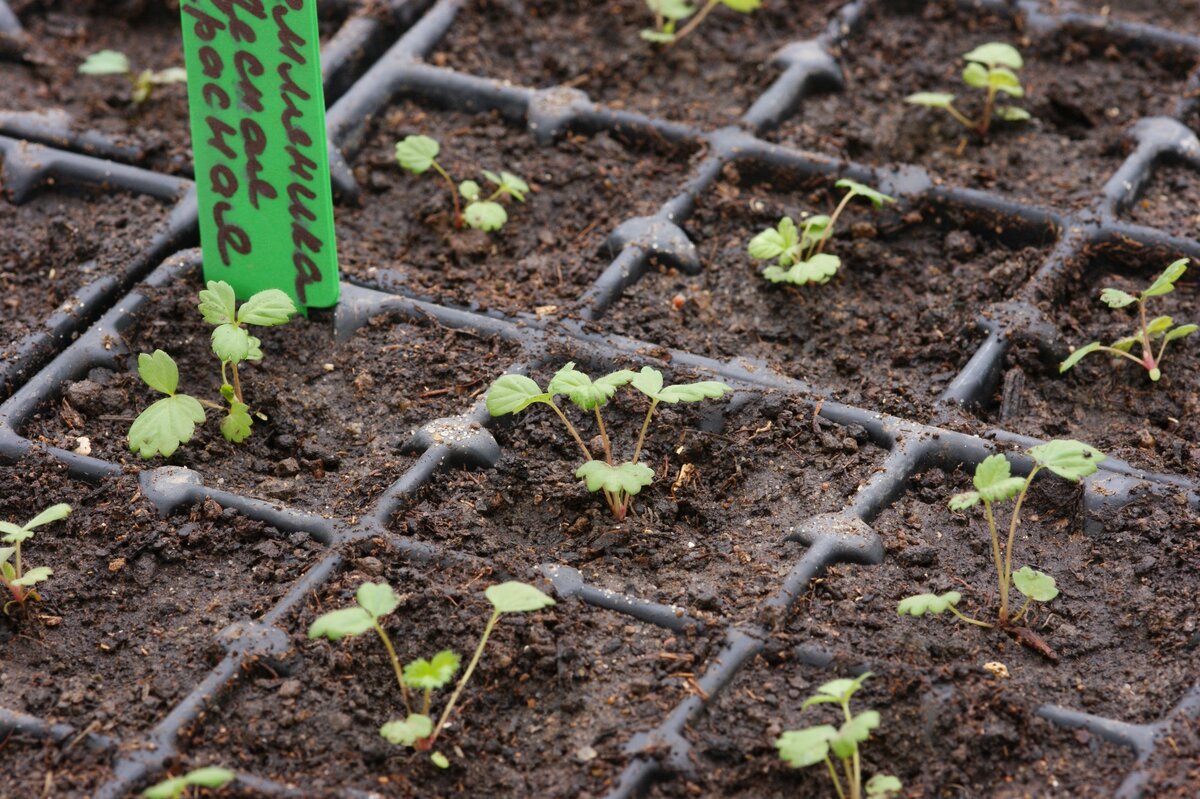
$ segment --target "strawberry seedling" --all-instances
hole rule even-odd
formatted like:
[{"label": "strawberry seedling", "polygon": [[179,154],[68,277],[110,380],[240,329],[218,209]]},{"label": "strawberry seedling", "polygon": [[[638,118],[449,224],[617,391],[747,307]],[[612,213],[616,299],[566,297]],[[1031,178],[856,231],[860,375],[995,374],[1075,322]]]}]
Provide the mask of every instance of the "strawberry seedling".
[{"label": "strawberry seedling", "polygon": [[12,522],[0,521],[0,542],[10,546],[0,547],[0,579],[12,598],[4,603],[4,614],[8,614],[11,606],[15,604],[24,609],[26,600],[40,601],[40,596],[34,587],[53,575],[52,569],[45,567],[26,568],[23,561],[22,544],[32,538],[36,529],[64,518],[72,512],[71,505],[60,503],[48,508],[20,527]]},{"label": "strawberry seedling", "polygon": [[[693,31],[719,4],[739,13],[748,14],[762,6],[762,0],[707,0],[700,9],[684,0],[646,0],[646,4],[655,17],[655,28],[640,31],[641,38],[649,42],[671,46],[684,38]],[[681,29],[676,30],[679,23],[684,20],[689,20]]]},{"label": "strawberry seedling", "polygon": [[919,92],[906,97],[905,102],[921,106],[945,109],[956,121],[985,138],[994,118],[1009,122],[1025,121],[1032,118],[1028,111],[1012,105],[995,105],[998,95],[1003,94],[1016,98],[1024,97],[1024,91],[1017,73],[1023,66],[1023,59],[1015,48],[1005,43],[991,42],[975,48],[962,56],[967,63],[962,74],[963,81],[970,87],[984,90],[985,96],[979,117],[973,120],[953,105],[957,95],[940,92]]},{"label": "strawberry seedling", "polygon": [[97,76],[102,75],[122,75],[127,77],[131,84],[131,99],[135,105],[140,105],[149,99],[155,87],[186,82],[187,77],[185,69],[181,67],[172,67],[159,71],[146,69],[135,73],[127,56],[122,52],[110,50],[102,50],[88,56],[78,70],[80,74]]},{"label": "strawberry seedling", "polygon": [[[482,169],[483,178],[497,188],[486,195],[480,184],[473,180],[464,180],[456,186],[450,174],[436,159],[440,151],[440,144],[432,138],[421,135],[410,135],[395,145],[395,158],[403,169],[417,175],[422,174],[432,169],[440,175],[446,183],[452,196],[454,211],[454,226],[459,229],[465,224],[470,228],[491,231],[499,230],[506,224],[508,217],[505,206],[497,201],[505,196],[509,196],[522,203],[530,189],[527,183],[513,173],[505,171],[498,173]],[[468,202],[465,209],[460,207],[459,195]]]}]

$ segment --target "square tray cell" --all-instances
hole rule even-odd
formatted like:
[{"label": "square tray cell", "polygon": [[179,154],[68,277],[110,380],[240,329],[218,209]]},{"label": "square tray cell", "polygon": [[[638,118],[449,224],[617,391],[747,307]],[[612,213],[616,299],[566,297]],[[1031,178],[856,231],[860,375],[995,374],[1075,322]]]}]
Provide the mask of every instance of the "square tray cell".
[{"label": "square tray cell", "polygon": [[[639,144],[604,132],[591,137],[569,134],[551,146],[539,146],[527,128],[506,123],[498,115],[434,111],[405,99],[381,114],[353,163],[356,176],[365,189],[361,207],[338,207],[339,264],[348,279],[456,305],[516,312],[554,305],[564,310],[607,266],[611,257],[602,244],[615,227],[632,216],[652,214],[683,185],[693,146],[656,140]],[[427,135],[440,141],[439,161],[456,182],[469,179],[492,191],[480,170],[513,172],[532,186],[524,204],[505,198],[509,220],[502,230],[491,233],[453,226],[453,205],[448,185],[432,170],[418,176],[402,170],[395,158],[395,144],[409,135]]]},{"label": "square tray cell", "polygon": [[[1171,114],[1186,90],[1184,80],[1194,60],[1181,53],[1139,49],[1133,44],[1105,38],[1101,32],[1090,38],[1064,34],[1031,39],[1015,23],[991,15],[956,10],[947,3],[930,3],[917,12],[884,2],[840,48],[847,85],[844,92],[810,98],[772,137],[780,142],[872,164],[913,163],[925,167],[942,183],[999,192],[1029,203],[1073,207],[1091,203],[1124,157],[1123,137],[1130,124],[1140,117]],[[922,109],[904,102],[905,96],[922,90],[959,94],[959,107],[970,116],[979,112],[975,89],[968,91],[961,78],[962,55],[978,45],[993,41],[1007,42],[1019,48],[1026,64],[1019,74],[1027,96],[1015,102],[1034,116],[1024,123],[996,123],[986,145],[941,109]]]},{"label": "square tray cell", "polygon": [[165,520],[140,494],[137,480],[125,476],[96,486],[69,479],[60,467],[32,457],[20,463],[0,467],[0,518],[22,523],[53,503],[68,502],[74,510],[66,519],[39,529],[23,546],[25,565],[52,567],[54,575],[39,587],[42,602],[27,602],[28,619],[0,618],[5,660],[0,679],[0,707],[109,736],[123,736],[152,727],[194,688],[223,653],[214,645],[214,634],[233,621],[257,617],[271,606],[322,551],[303,533],[286,534],[208,502]]},{"label": "square tray cell", "polygon": [[61,741],[55,741],[22,732],[4,732],[5,770],[0,775],[0,791],[6,796],[41,796],[44,790],[48,796],[65,797],[77,797],[92,796],[99,787],[112,778],[111,752],[91,749],[84,743],[71,744],[72,735]]},{"label": "square tray cell", "polygon": [[[209,421],[171,457],[143,460],[128,449],[127,434],[135,415],[159,397],[136,375],[136,358],[123,357],[121,370],[93,369],[86,378],[63,387],[63,395],[28,422],[25,435],[73,451],[80,435],[89,439],[93,456],[139,469],[175,464],[200,471],[208,485],[346,517],[357,515],[414,460],[398,450],[424,421],[463,412],[491,378],[509,364],[517,347],[493,339],[442,328],[432,321],[405,322],[381,315],[343,341],[336,341],[331,318],[315,314],[309,319],[298,317],[283,326],[253,329],[262,340],[263,362],[242,366],[242,383],[251,407],[268,415],[267,421],[255,420],[251,436],[240,445],[229,444],[219,432],[220,411],[209,411]],[[180,366],[180,391],[218,402],[221,368],[208,343],[212,329],[196,311],[199,281],[193,277],[152,292],[152,299],[138,323],[124,333],[132,354],[165,349]]]},{"label": "square tray cell", "polygon": [[[1195,334],[1168,344],[1160,381],[1152,383],[1145,369],[1131,362],[1094,352],[1069,371],[1060,375],[1058,360],[1045,361],[1031,342],[1011,348],[1005,360],[1006,375],[994,398],[995,404],[981,412],[989,424],[1021,434],[1041,438],[1076,438],[1143,469],[1192,475],[1200,474],[1200,403],[1196,376],[1200,367],[1200,341]],[[1134,333],[1137,325],[1135,307],[1113,310],[1099,300],[1100,289],[1112,286],[1134,294],[1146,288],[1178,254],[1151,247],[1114,242],[1095,246],[1074,262],[1060,284],[1041,296],[1041,309],[1060,331],[1064,343],[1079,347],[1096,340],[1107,344]],[[1193,265],[1169,294],[1149,300],[1148,316],[1171,315],[1178,324],[1200,321],[1200,280]],[[1019,386],[1006,403],[1001,401],[1006,383]]]},{"label": "square tray cell", "polygon": [[933,207],[920,208],[900,218],[888,210],[876,211],[864,200],[852,201],[825,249],[842,258],[842,268],[827,284],[798,287],[771,283],[760,275],[766,262],[752,260],[746,249],[751,238],[786,215],[798,220],[810,213],[830,213],[843,192],[830,193],[825,182],[769,172],[761,183],[750,165],[740,165],[699,199],[697,214],[683,225],[698,249],[703,270],[695,277],[670,270],[649,273],[610,309],[603,323],[608,329],[646,341],[722,359],[745,357],[763,360],[775,371],[832,391],[836,399],[910,418],[928,418],[931,404],[975,351],[984,334],[976,323],[987,304],[1008,297],[1036,268],[1053,236],[1048,229],[1032,230],[1018,221]]},{"label": "square tray cell", "polygon": [[[379,726],[405,713],[398,686],[383,646],[375,633],[335,643],[308,639],[307,630],[318,614],[349,605],[363,581],[386,581],[403,597],[397,610],[383,621],[402,664],[449,648],[459,654],[464,668],[492,611],[483,590],[502,579],[486,570],[409,563],[392,551],[367,546],[287,619],[295,652],[294,669],[286,675],[253,670],[181,738],[181,747],[194,762],[218,762],[321,794],[352,787],[386,797],[459,794],[464,786],[486,786],[498,796],[599,796],[627,759],[620,749],[635,730],[649,728],[689,691],[689,675],[699,670],[714,641],[673,633],[570,600],[536,613],[507,615],[499,621],[449,724],[435,746],[453,762],[449,770],[435,768],[428,755],[392,744],[379,735]],[[431,710],[439,714],[453,689],[435,690]]]},{"label": "square tray cell", "polygon": [[1195,204],[1195,198],[1200,195],[1200,173],[1184,164],[1156,164],[1152,178],[1140,196],[1123,214],[1122,218],[1138,224],[1156,228],[1176,236],[1195,239],[1200,233],[1200,211]]},{"label": "square tray cell", "polygon": [[640,40],[639,31],[653,27],[655,19],[643,0],[620,0],[583,4],[562,0],[509,3],[493,0],[472,0],[461,12],[429,60],[438,65],[537,89],[561,85],[582,89],[596,102],[710,129],[735,123],[780,72],[768,63],[777,49],[791,42],[812,38],[822,32],[841,3],[831,0],[796,6],[771,2],[747,15],[719,5],[688,37],[669,49]]},{"label": "square tray cell", "polygon": [[[792,398],[767,393],[691,404],[659,405],[641,460],[655,470],[655,483],[639,492],[624,523],[617,523],[600,493],[590,493],[574,474],[584,458],[562,423],[549,409],[535,406],[494,431],[505,454],[496,468],[479,472],[453,471],[421,488],[395,517],[394,530],[487,558],[516,572],[550,561],[577,567],[588,581],[617,592],[723,616],[745,615],[775,590],[799,553],[783,540],[796,525],[813,515],[840,509],[883,459],[884,451],[871,444],[863,428],[842,428],[815,418],[810,407]],[[617,461],[630,458],[649,403],[630,388],[622,388],[602,413]],[[595,420],[560,398],[564,410],[597,457],[603,457]],[[545,386],[554,369],[536,371],[533,377]],[[694,377],[667,374],[666,383],[689,381]],[[579,367],[597,378],[601,368]]]}]

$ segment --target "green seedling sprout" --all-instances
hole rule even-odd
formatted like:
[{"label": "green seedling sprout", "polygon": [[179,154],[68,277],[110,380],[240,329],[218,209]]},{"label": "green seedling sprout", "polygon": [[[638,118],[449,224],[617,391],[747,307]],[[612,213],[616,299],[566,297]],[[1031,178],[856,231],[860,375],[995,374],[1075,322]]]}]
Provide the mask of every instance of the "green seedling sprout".
[{"label": "green seedling sprout", "polygon": [[[1147,322],[1146,299],[1167,294],[1175,291],[1175,282],[1185,273],[1189,259],[1183,258],[1172,263],[1144,290],[1135,296],[1115,288],[1106,288],[1101,291],[1100,299],[1112,309],[1123,308],[1136,303],[1138,312],[1138,327],[1134,335],[1120,339],[1108,346],[1093,342],[1073,351],[1071,355],[1060,364],[1060,373],[1069,370],[1090,353],[1101,351],[1114,356],[1128,359],[1146,369],[1151,380],[1157,382],[1161,377],[1161,367],[1168,342],[1193,334],[1199,327],[1195,324],[1175,325],[1171,316],[1159,316]],[[1140,358],[1133,355],[1131,351],[1135,344],[1140,344],[1142,353]],[[1161,343],[1155,355],[1153,342],[1161,338]]]},{"label": "green seedling sprout", "polygon": [[[748,14],[762,6],[761,0],[707,0],[697,13],[697,7],[692,5],[685,0],[646,0],[646,4],[655,17],[655,28],[640,31],[641,39],[670,47],[687,36],[720,4],[740,13]],[[678,22],[691,18],[680,30],[676,30]]]},{"label": "green seedling sprout", "polygon": [[878,209],[886,202],[896,202],[893,198],[865,185],[849,179],[839,179],[834,186],[848,190],[830,215],[817,215],[806,218],[798,229],[791,217],[784,217],[775,228],[762,231],[750,241],[748,249],[750,258],[777,262],[766,266],[761,274],[768,280],[775,283],[785,282],[796,285],[823,284],[829,281],[841,266],[838,256],[822,252],[842,212],[855,197],[865,197]]},{"label": "green seedling sprout", "polygon": [[215,790],[223,787],[234,780],[236,776],[234,772],[220,767],[201,767],[193,770],[182,776],[166,779],[143,791],[142,795],[143,799],[181,799],[189,787],[201,787]]},{"label": "green seedling sprout", "polygon": [[[851,697],[872,674],[867,672],[854,679],[839,679],[828,682],[818,688],[816,694],[805,701],[804,708],[817,704],[832,703],[840,706],[844,721],[838,728],[828,724],[784,732],[774,741],[781,759],[793,768],[804,768],[824,762],[835,788],[838,799],[885,799],[902,788],[901,781],[892,775],[876,774],[863,786],[859,745],[868,739],[872,731],[880,726],[881,718],[877,711],[868,710],[854,715],[850,709]],[[837,758],[842,770],[841,778],[832,758]]]},{"label": "green seedling sprout", "polygon": [[[441,176],[450,190],[454,206],[454,226],[459,229],[465,224],[469,227],[486,231],[500,230],[506,223],[508,219],[506,208],[497,200],[509,196],[522,203],[530,189],[527,183],[513,173],[505,171],[498,173],[482,169],[483,178],[496,187],[490,194],[485,195],[479,183],[473,180],[464,180],[456,186],[448,171],[435,159],[440,151],[440,144],[434,139],[421,135],[410,135],[395,145],[395,158],[403,169],[417,175],[423,174],[431,168]],[[460,207],[459,194],[468,202],[464,210]]]},{"label": "green seedling sprout", "polygon": [[[440,651],[430,659],[416,659],[402,668],[391,641],[380,621],[398,607],[401,599],[387,583],[364,583],[356,593],[357,605],[327,613],[314,620],[308,632],[309,639],[325,637],[333,641],[355,636],[374,629],[385,647],[401,692],[406,713],[405,718],[389,721],[380,728],[380,735],[392,743],[431,753],[431,760],[441,768],[449,767],[449,759],[439,751],[432,751],[438,737],[447,723],[463,691],[479,662],[489,637],[503,614],[533,612],[557,603],[532,585],[511,581],[486,588],[485,595],[494,608],[477,647],[435,725],[430,713],[432,692],[449,684],[460,665],[459,655],[449,650]],[[410,690],[421,692],[421,703],[417,713]]]},{"label": "green seedling sprout", "polygon": [[[284,324],[298,312],[291,299],[279,289],[269,289],[255,293],[238,309],[233,288],[223,281],[209,281],[206,289],[199,293],[199,309],[206,322],[215,326],[211,336],[211,346],[221,363],[221,395],[228,406],[178,393],[178,367],[169,354],[160,349],[151,354],[143,353],[138,356],[138,375],[151,388],[165,395],[140,413],[131,426],[128,435],[129,448],[146,460],[157,455],[169,456],[192,438],[196,425],[206,421],[204,407],[226,411],[220,426],[221,434],[231,443],[240,443],[250,435],[253,421],[244,396],[238,367],[242,362],[262,361],[261,340],[248,332],[248,326],[272,326]],[[267,418],[260,413],[255,413],[261,419]]]},{"label": "green seedling sprout", "polygon": [[[564,424],[584,457],[585,463],[576,470],[575,476],[584,480],[589,492],[602,491],[613,515],[619,522],[624,519],[636,495],[653,481],[654,471],[639,461],[651,420],[659,403],[695,402],[708,398],[719,398],[733,389],[719,381],[702,381],[664,387],[662,372],[644,366],[639,372],[623,369],[593,380],[570,362],[553,376],[544,392],[531,378],[511,373],[500,377],[490,388],[486,397],[486,405],[491,416],[516,414],[535,404],[548,405]],[[614,395],[618,388],[628,384],[651,400],[630,461],[616,463],[614,449],[600,410]],[[554,398],[562,393],[583,412],[593,414],[601,441],[603,459],[597,459]]]},{"label": "green seedling sprout", "polygon": [[[964,511],[982,502],[991,540],[993,561],[999,588],[998,620],[995,625],[966,616],[955,607],[962,599],[960,592],[952,591],[942,594],[921,594],[905,598],[898,605],[898,615],[922,616],[927,613],[937,615],[948,610],[964,622],[983,627],[1008,627],[1019,622],[1033,602],[1049,602],[1059,594],[1053,577],[1028,566],[1013,572],[1013,551],[1022,505],[1036,475],[1044,469],[1074,483],[1097,471],[1097,464],[1107,457],[1092,447],[1074,440],[1054,440],[1027,450],[1035,465],[1026,478],[1012,477],[1010,463],[1004,455],[995,454],[985,458],[976,468],[973,479],[975,490],[957,494],[948,503],[952,511]],[[1006,544],[1000,539],[993,506],[1014,497],[1016,501],[1010,519]],[[1026,597],[1018,613],[1010,617],[1010,591],[1014,586]]]},{"label": "green seedling sprout", "polygon": [[983,89],[985,93],[983,109],[978,119],[971,119],[953,105],[956,96],[950,93],[930,92],[920,92],[905,97],[905,102],[916,105],[944,109],[956,120],[982,137],[987,135],[994,117],[1009,122],[1024,121],[1031,118],[1029,112],[1021,108],[1009,105],[995,105],[997,97],[1001,93],[1016,98],[1024,97],[1024,91],[1016,71],[1023,67],[1023,59],[1015,48],[1005,43],[991,42],[978,47],[963,55],[964,60],[968,62],[962,73],[963,80],[969,87]]},{"label": "green seedling sprout", "polygon": [[102,75],[125,75],[132,83],[131,98],[136,105],[140,105],[149,99],[155,87],[186,82],[187,77],[185,69],[181,67],[172,67],[159,71],[145,69],[139,73],[135,73],[127,56],[122,52],[111,50],[102,50],[88,56],[78,70],[80,74],[97,76]]},{"label": "green seedling sprout", "polygon": [[22,544],[33,537],[36,529],[64,518],[72,512],[71,505],[60,503],[49,507],[21,526],[5,521],[0,521],[0,542],[8,546],[0,546],[0,579],[12,598],[5,602],[3,609],[6,616],[14,603],[24,609],[26,600],[40,601],[40,596],[34,587],[53,575],[52,569],[45,567],[25,568],[22,556]]}]

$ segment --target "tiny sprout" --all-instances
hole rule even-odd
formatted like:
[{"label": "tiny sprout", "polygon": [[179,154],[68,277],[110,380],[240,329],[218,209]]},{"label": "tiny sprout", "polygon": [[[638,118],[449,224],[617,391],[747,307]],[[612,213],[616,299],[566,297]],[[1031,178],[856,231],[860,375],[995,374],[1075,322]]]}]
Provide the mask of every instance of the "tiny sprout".
[{"label": "tiny sprout", "polygon": [[847,190],[831,215],[816,215],[806,218],[799,229],[790,217],[784,217],[775,228],[762,231],[751,240],[748,247],[749,255],[756,260],[776,260],[777,263],[766,266],[761,274],[773,283],[785,282],[800,286],[811,283],[822,284],[828,282],[840,267],[842,261],[836,256],[822,252],[842,212],[854,197],[865,197],[878,209],[886,202],[895,202],[893,198],[865,185],[849,179],[840,179],[834,186]]},{"label": "tiny sprout", "polygon": [[[819,687],[816,694],[804,702],[804,708],[817,704],[832,703],[840,706],[844,721],[838,728],[828,724],[784,732],[774,741],[781,759],[793,768],[802,768],[825,762],[839,799],[861,799],[864,795],[870,799],[885,799],[902,788],[902,784],[896,777],[885,774],[875,774],[863,787],[862,782],[862,768],[859,747],[881,723],[880,713],[870,709],[855,715],[850,710],[851,697],[872,674],[867,672],[854,679],[840,679],[827,682]],[[840,778],[830,754],[839,760],[843,773]]]},{"label": "tiny sprout", "polygon": [[0,521],[0,542],[11,545],[0,547],[0,579],[13,598],[4,604],[3,610],[7,616],[11,605],[17,604],[24,610],[26,599],[41,600],[34,586],[52,576],[53,570],[47,567],[25,568],[22,559],[22,544],[34,536],[33,530],[64,518],[72,512],[71,505],[60,503],[49,507],[21,526],[5,521]]},{"label": "tiny sprout", "polygon": [[[255,293],[238,309],[233,288],[223,281],[209,281],[206,289],[199,293],[199,310],[205,320],[215,326],[211,336],[211,347],[221,362],[221,395],[229,406],[220,427],[223,436],[232,443],[243,442],[251,434],[252,418],[243,394],[238,365],[244,361],[262,361],[261,340],[249,334],[247,325],[270,326],[285,324],[297,311],[291,299],[279,289],[269,289]],[[151,354],[143,353],[138,356],[138,375],[151,388],[165,395],[140,413],[131,426],[127,436],[130,449],[146,460],[157,455],[169,456],[192,438],[196,425],[206,421],[204,406],[225,411],[223,405],[176,392],[179,377],[177,365],[168,353],[160,349]],[[267,418],[260,413],[255,413],[261,419]]]},{"label": "tiny sprout", "polygon": [[957,121],[982,136],[987,136],[993,116],[1008,122],[1023,121],[1031,118],[1029,112],[1018,107],[1007,105],[995,106],[996,95],[1002,93],[1019,99],[1025,95],[1016,71],[1023,67],[1023,60],[1019,52],[1012,46],[1004,43],[993,42],[979,46],[962,56],[968,62],[962,73],[963,80],[969,87],[985,89],[986,95],[979,120],[973,120],[954,107],[955,94],[932,92],[915,93],[905,98],[906,103],[935,108],[943,108]]},{"label": "tiny sprout", "polygon": [[[762,0],[707,0],[697,14],[697,8],[684,0],[646,0],[646,4],[655,17],[655,28],[640,31],[641,39],[654,43],[671,46],[686,37],[703,21],[705,17],[719,5],[723,5],[739,13],[748,14],[762,6]],[[679,22],[688,18],[692,19],[677,32],[676,27]]]},{"label": "tiny sprout", "polygon": [[[1174,291],[1176,282],[1186,270],[1189,259],[1183,258],[1170,264],[1160,276],[1146,289],[1135,296],[1115,288],[1106,288],[1101,291],[1100,299],[1111,308],[1118,309],[1136,303],[1138,310],[1138,327],[1134,335],[1120,339],[1108,347],[1094,341],[1076,350],[1060,365],[1060,373],[1067,371],[1092,352],[1101,351],[1130,360],[1146,369],[1151,380],[1157,382],[1161,377],[1161,365],[1168,342],[1193,334],[1199,327],[1195,324],[1175,325],[1171,316],[1160,316],[1148,321],[1144,302],[1149,298],[1164,295]],[[1142,352],[1140,359],[1131,354],[1130,350],[1139,342]],[[1159,338],[1163,339],[1156,355],[1152,342]]]},{"label": "tiny sprout", "polygon": [[[490,388],[485,401],[491,416],[516,414],[535,404],[544,404],[550,407],[564,424],[586,460],[575,472],[576,477],[584,480],[589,492],[602,491],[613,515],[619,522],[624,519],[636,495],[653,481],[654,470],[639,461],[651,419],[659,403],[695,402],[708,398],[718,398],[733,390],[723,382],[703,381],[664,387],[662,373],[649,367],[643,367],[640,372],[623,369],[593,380],[569,362],[556,373],[544,391],[528,376],[513,374],[502,375]],[[631,460],[615,463],[612,444],[600,410],[614,395],[618,388],[627,384],[646,396],[650,402]],[[553,399],[562,393],[582,411],[594,414],[603,452],[603,460],[596,459],[575,427]]]},{"label": "tiny sprout", "polygon": [[[530,188],[525,181],[508,171],[494,172],[482,169],[483,178],[496,186],[495,190],[485,196],[480,184],[473,180],[464,180],[456,186],[448,172],[437,162],[436,157],[440,151],[440,144],[432,138],[421,135],[410,135],[395,145],[395,158],[403,169],[417,175],[422,174],[432,168],[443,178],[450,190],[454,206],[454,224],[456,228],[462,228],[464,221],[468,227],[488,231],[499,230],[507,223],[508,217],[505,207],[496,200],[508,196],[523,204]],[[459,195],[468,202],[465,209],[460,209]]]},{"label": "tiny sprout", "polygon": [[[1107,457],[1094,448],[1075,440],[1053,440],[1027,450],[1035,464],[1025,479],[1012,476],[1010,463],[1003,455],[993,454],[979,463],[973,477],[974,490],[954,495],[949,502],[949,509],[962,512],[982,501],[990,535],[993,563],[998,580],[1000,606],[996,625],[966,616],[955,608],[962,598],[960,592],[952,591],[939,595],[929,593],[906,597],[897,606],[898,615],[922,616],[926,614],[939,615],[947,610],[962,620],[981,627],[1008,627],[1019,622],[1033,602],[1049,602],[1059,594],[1053,577],[1028,566],[1013,571],[1013,550],[1022,504],[1035,477],[1043,468],[1073,483],[1097,471],[1097,464]],[[1000,539],[993,509],[994,504],[1014,498],[1016,502],[1010,520],[1006,546]],[[1009,593],[1014,586],[1027,598],[1015,616],[1009,616]]]},{"label": "tiny sprout", "polygon": [[235,779],[235,773],[227,769],[219,767],[203,767],[195,769],[180,777],[169,778],[143,791],[142,795],[143,799],[180,799],[189,787],[200,787],[212,789],[222,788]]},{"label": "tiny sprout", "polygon": [[[486,588],[485,595],[494,608],[473,656],[436,723],[430,715],[432,692],[448,685],[460,666],[460,657],[451,650],[440,651],[430,659],[419,658],[402,667],[392,643],[380,620],[392,613],[400,604],[400,598],[387,583],[363,583],[356,593],[356,605],[324,614],[311,623],[308,633],[310,639],[322,637],[335,641],[374,629],[383,643],[400,689],[406,713],[405,718],[386,722],[379,730],[380,735],[393,744],[412,747],[419,751],[431,751],[480,659],[487,641],[500,617],[507,613],[534,612],[557,603],[532,585],[510,581]],[[430,758],[439,768],[447,768],[451,762],[440,752],[432,750]],[[420,706],[415,710],[410,690],[422,692]]]},{"label": "tiny sprout", "polygon": [[186,82],[186,70],[181,67],[172,67],[159,71],[155,71],[147,69],[135,74],[128,58],[124,53],[111,50],[102,50],[88,56],[78,70],[79,74],[92,75],[126,75],[132,84],[131,99],[137,106],[148,100],[155,87]]}]

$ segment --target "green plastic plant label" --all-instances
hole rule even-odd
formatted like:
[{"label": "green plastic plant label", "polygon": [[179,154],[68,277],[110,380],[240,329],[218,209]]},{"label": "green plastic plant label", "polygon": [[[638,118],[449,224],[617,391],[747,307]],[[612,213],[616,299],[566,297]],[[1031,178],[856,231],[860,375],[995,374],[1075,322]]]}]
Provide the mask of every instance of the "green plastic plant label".
[{"label": "green plastic plant label", "polygon": [[327,307],[337,303],[338,277],[319,48],[316,0],[182,0],[181,11],[205,280],[226,280],[242,300],[267,287],[283,290],[301,307]]}]

